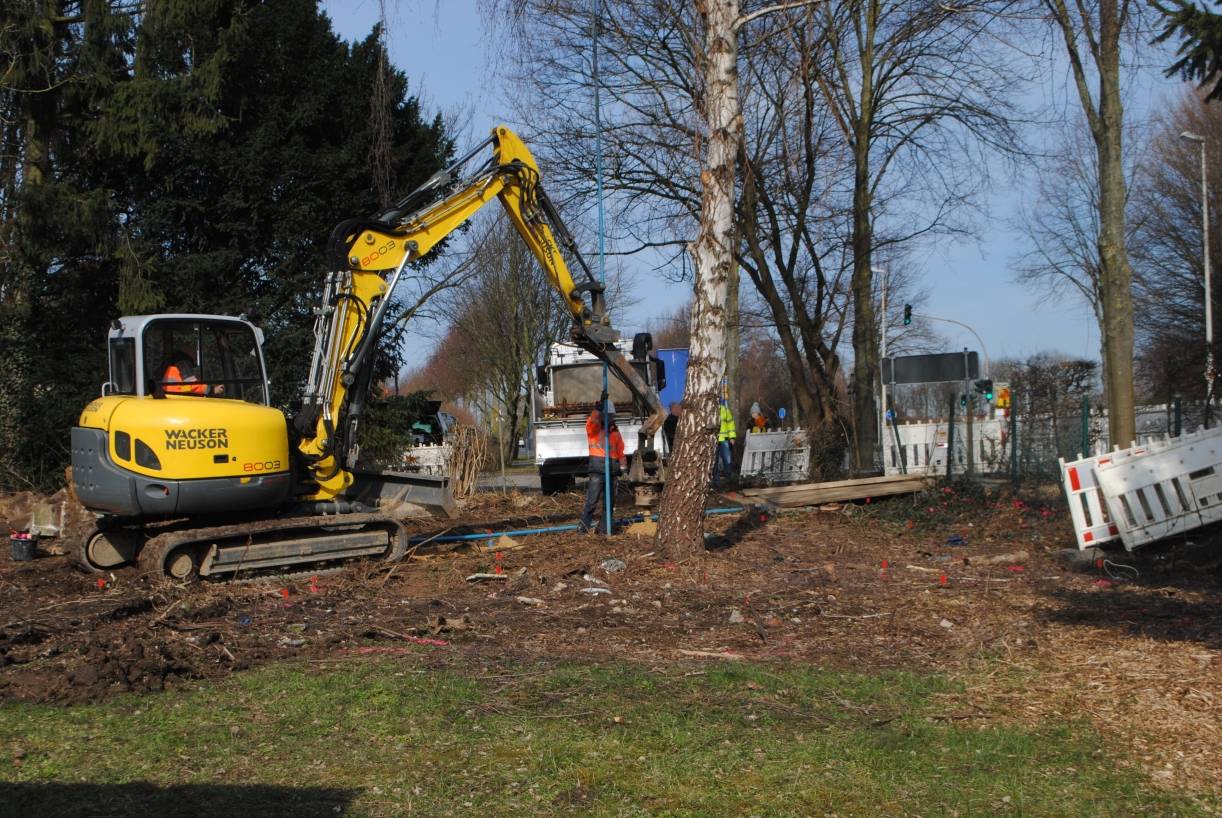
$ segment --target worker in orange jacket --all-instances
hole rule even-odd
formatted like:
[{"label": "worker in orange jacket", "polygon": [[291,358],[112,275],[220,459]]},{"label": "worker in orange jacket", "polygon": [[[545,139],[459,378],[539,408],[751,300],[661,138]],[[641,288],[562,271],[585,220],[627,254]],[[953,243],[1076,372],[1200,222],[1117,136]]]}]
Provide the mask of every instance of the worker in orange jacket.
[{"label": "worker in orange jacket", "polygon": [[[594,511],[602,505],[605,473],[604,428],[604,416],[609,434],[610,453],[612,460],[610,475],[610,497],[613,511],[617,477],[627,467],[623,438],[615,422],[615,407],[604,392],[600,399],[600,405],[605,408],[605,415],[597,408],[592,411],[586,422],[586,430],[589,454],[587,491],[580,522],[581,530],[588,532],[594,528],[593,519]],[[606,524],[601,527],[606,531]]]},{"label": "worker in orange jacket", "polygon": [[191,357],[184,352],[179,352],[173,360],[165,367],[161,380],[165,394],[184,394],[204,396],[211,395],[219,396],[224,394],[224,388],[222,384],[213,385],[200,382],[195,364]]}]

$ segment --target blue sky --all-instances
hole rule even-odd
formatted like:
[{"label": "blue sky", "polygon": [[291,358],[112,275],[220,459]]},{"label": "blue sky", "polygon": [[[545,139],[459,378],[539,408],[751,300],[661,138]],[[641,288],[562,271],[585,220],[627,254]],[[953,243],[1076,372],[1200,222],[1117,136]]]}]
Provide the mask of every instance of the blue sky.
[{"label": "blue sky", "polygon": [[[980,241],[947,242],[914,255],[923,263],[923,286],[930,299],[921,311],[973,325],[987,345],[988,358],[1019,357],[1046,350],[1093,359],[1098,357],[1098,332],[1086,305],[1073,299],[1041,304],[1034,293],[1011,282],[1010,265],[1024,245],[1013,225],[1020,210],[1033,200],[1027,186],[1035,174],[1013,180],[999,176],[979,225]],[[408,75],[412,93],[420,95],[429,109],[442,111],[463,110],[469,113],[472,133],[480,136],[500,121],[512,124],[511,107],[498,83],[492,50],[488,48],[475,0],[386,0],[391,60]],[[620,330],[630,332],[671,311],[688,297],[689,286],[649,277],[647,264],[641,264],[634,280],[638,299]],[[330,0],[324,4],[339,35],[350,40],[366,36],[380,14],[377,0]],[[1144,76],[1128,105],[1131,111],[1145,112],[1178,90],[1178,84],[1150,71]],[[979,346],[968,333],[945,323],[934,327],[947,340],[947,350]],[[1075,100],[1065,101],[1062,84],[1053,81],[1031,92],[1073,112]],[[409,358],[423,360],[425,337],[437,337],[431,332],[418,337],[422,346]],[[891,309],[893,320],[901,307]]]}]

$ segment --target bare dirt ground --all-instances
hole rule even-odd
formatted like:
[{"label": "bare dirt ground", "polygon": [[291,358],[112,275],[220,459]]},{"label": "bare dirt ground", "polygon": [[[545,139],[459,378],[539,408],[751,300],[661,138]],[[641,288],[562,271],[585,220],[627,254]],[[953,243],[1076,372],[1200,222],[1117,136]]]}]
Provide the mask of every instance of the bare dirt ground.
[{"label": "bare dirt ground", "polygon": [[[1087,719],[1165,785],[1217,796],[1222,763],[1222,540],[1145,557],[1138,563],[1072,568],[1054,556],[1073,542],[1063,502],[1055,492],[1033,498],[942,489],[932,493],[821,512],[710,517],[711,551],[678,565],[665,559],[650,536],[539,535],[496,546],[426,546],[398,565],[362,563],[313,579],[179,586],[120,571],[101,579],[75,572],[55,555],[24,563],[0,558],[0,699],[71,704],[127,691],[142,693],[217,678],[271,661],[334,662],[408,652],[427,662],[473,668],[561,661],[636,661],[653,664],[744,660],[807,663],[866,672],[887,668],[946,673],[964,682],[965,692],[947,698],[944,718],[977,722]],[[466,509],[461,531],[545,524],[576,511],[579,498],[486,495]],[[436,523],[411,522],[421,535],[442,531]],[[479,572],[499,579],[468,581]]]}]

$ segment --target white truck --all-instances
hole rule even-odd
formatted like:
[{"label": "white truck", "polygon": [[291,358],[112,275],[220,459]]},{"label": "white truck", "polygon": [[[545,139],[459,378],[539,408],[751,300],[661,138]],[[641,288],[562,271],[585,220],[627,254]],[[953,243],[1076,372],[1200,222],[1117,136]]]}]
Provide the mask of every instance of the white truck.
[{"label": "white truck", "polygon": [[[598,402],[603,386],[603,363],[591,354],[572,344],[557,342],[550,345],[546,360],[536,368],[535,388],[531,403],[535,458],[539,474],[542,494],[553,494],[574,488],[576,477],[586,475],[588,464],[588,449],[584,424]],[[630,389],[612,374],[609,378],[608,396],[616,407],[616,420],[623,439],[627,456],[631,459],[638,446],[640,429],[648,415],[648,408],[633,399]],[[620,340],[614,344],[656,393],[665,387],[665,367],[652,353],[652,339],[649,333],[638,333],[632,341]],[[659,429],[654,438],[655,451],[666,454],[663,432]]]}]

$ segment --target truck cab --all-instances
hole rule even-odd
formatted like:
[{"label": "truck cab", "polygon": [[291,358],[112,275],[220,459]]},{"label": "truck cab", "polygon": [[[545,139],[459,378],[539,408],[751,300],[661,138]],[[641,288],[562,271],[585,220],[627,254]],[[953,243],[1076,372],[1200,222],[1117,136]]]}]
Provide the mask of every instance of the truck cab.
[{"label": "truck cab", "polygon": [[[537,368],[531,404],[535,458],[542,494],[553,494],[574,488],[576,477],[585,477],[588,467],[588,449],[585,430],[586,419],[596,407],[603,388],[603,363],[593,355],[572,344],[557,342],[549,347],[546,358]],[[616,407],[616,421],[625,444],[625,453],[630,459],[638,447],[639,431],[649,414],[648,408],[635,399],[627,386],[611,374],[608,379],[608,395]],[[665,366],[653,353],[652,340],[648,333],[638,333],[632,341],[620,340],[614,344],[653,390],[660,391],[666,385]],[[664,452],[664,435],[659,429],[654,438],[654,447],[658,453]]]}]

